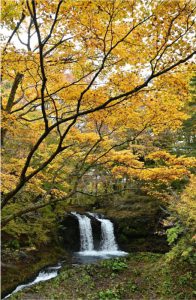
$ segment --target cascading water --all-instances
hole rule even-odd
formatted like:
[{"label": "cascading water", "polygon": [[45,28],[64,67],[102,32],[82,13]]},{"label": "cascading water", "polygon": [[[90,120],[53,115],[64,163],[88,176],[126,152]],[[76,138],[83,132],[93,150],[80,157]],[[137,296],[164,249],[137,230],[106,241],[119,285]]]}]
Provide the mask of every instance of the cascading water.
[{"label": "cascading water", "polygon": [[113,225],[110,220],[104,219],[96,219],[99,220],[101,222],[102,236],[101,246],[101,250],[106,251],[104,250],[113,251],[117,251],[118,249],[118,247],[115,240],[114,231]]},{"label": "cascading water", "polygon": [[79,223],[80,235],[81,251],[90,251],[94,249],[93,240],[92,228],[91,224],[91,220],[87,216],[78,214],[79,213],[73,212],[72,211],[72,215],[76,216],[78,220]]},{"label": "cascading water", "polygon": [[76,216],[78,220],[79,224],[80,234],[81,251],[75,254],[76,262],[85,263],[96,261],[97,259],[114,257],[123,256],[127,255],[127,253],[123,251],[118,250],[118,246],[115,239],[113,223],[109,220],[101,217],[95,213],[88,213],[88,215],[94,218],[101,223],[101,238],[99,251],[94,249],[93,240],[93,236],[91,223],[91,219],[84,215],[79,214],[74,212],[72,215]]},{"label": "cascading water", "polygon": [[118,249],[118,245],[117,245],[114,233],[114,228],[113,223],[109,220],[104,218],[100,218],[97,213],[87,213],[91,216],[98,220],[101,224],[101,234],[102,238],[101,243],[100,250],[105,251],[117,251]]},{"label": "cascading water", "polygon": [[56,264],[58,265],[52,267],[48,267],[38,273],[38,275],[32,280],[27,283],[21,284],[17,286],[14,290],[3,298],[1,299],[3,300],[8,298],[13,294],[17,293],[19,291],[23,290],[24,288],[32,286],[40,282],[46,281],[56,277],[57,275],[58,277],[58,272],[61,268],[62,267],[61,263]]}]

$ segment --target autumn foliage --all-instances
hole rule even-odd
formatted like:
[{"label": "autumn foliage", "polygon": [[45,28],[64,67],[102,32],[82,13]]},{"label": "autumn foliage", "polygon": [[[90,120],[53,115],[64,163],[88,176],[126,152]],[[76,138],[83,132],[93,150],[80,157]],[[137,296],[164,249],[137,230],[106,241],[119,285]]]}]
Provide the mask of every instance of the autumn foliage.
[{"label": "autumn foliage", "polygon": [[131,183],[136,180],[144,182],[158,182],[169,186],[172,181],[188,178],[195,163],[192,157],[179,157],[172,151],[158,147],[156,142],[164,132],[175,133],[190,116],[189,104],[191,97],[189,90],[189,83],[194,74],[195,37],[194,33],[195,1],[178,0],[168,1],[113,0],[109,1],[66,1],[60,0],[50,1],[46,0],[18,1],[2,1],[2,25],[5,31],[2,47],[2,194],[3,222],[7,223],[16,217],[60,201],[65,201],[77,193],[98,194],[113,192],[113,183],[120,189],[131,188]]}]

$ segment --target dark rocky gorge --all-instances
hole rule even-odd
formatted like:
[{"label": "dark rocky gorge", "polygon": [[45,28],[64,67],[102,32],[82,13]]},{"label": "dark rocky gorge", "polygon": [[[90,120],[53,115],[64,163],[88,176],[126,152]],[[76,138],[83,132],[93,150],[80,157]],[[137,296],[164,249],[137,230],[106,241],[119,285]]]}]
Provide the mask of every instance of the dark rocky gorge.
[{"label": "dark rocky gorge", "polygon": [[[166,253],[169,249],[164,233],[164,229],[160,223],[161,215],[160,211],[158,216],[154,216],[153,214],[147,213],[139,216],[130,214],[130,216],[127,211],[121,211],[121,213],[114,212],[115,216],[113,215],[111,210],[108,215],[104,214],[104,216],[108,218],[113,222],[114,226],[114,230],[116,239],[120,249],[127,251],[146,251],[160,253]],[[76,252],[80,250],[80,234],[79,229],[78,222],[77,218],[69,213],[68,212],[60,223],[59,230],[59,234],[62,245],[65,249],[72,252]],[[93,238],[95,249],[98,249],[99,247],[101,236],[101,224],[97,219],[93,218],[86,214],[91,218],[91,222],[93,234]],[[162,232],[164,235],[158,235],[157,232]],[[97,212],[101,213],[100,210]]]},{"label": "dark rocky gorge", "polygon": [[[8,267],[9,261],[3,267],[3,283],[2,290],[4,296],[18,284],[35,275],[41,268],[58,262],[64,260],[68,263],[72,263],[72,253],[80,251],[80,232],[78,219],[71,212],[76,211],[85,216],[86,215],[91,221],[94,249],[97,250],[100,248],[101,233],[101,222],[94,217],[88,214],[88,210],[97,214],[111,220],[114,226],[114,234],[118,245],[121,250],[128,252],[141,252],[146,251],[150,252],[163,253],[167,252],[169,248],[164,235],[160,236],[155,233],[158,232],[164,232],[164,228],[162,228],[161,221],[163,214],[159,207],[160,203],[149,198],[140,196],[140,202],[137,197],[136,197],[126,201],[124,200],[117,203],[107,203],[105,206],[102,202],[102,207],[97,208],[89,206],[90,207],[80,206],[70,206],[65,213],[64,217],[58,222],[58,234],[57,245],[46,245],[45,249],[30,252],[27,257],[21,259],[11,260],[11,264],[13,264],[16,269],[24,270],[23,274],[24,276],[13,274],[13,269]],[[45,259],[41,258],[43,252]],[[33,268],[28,267],[33,263]],[[21,256],[20,251],[19,252],[19,256]],[[35,257],[40,257],[36,259]]]},{"label": "dark rocky gorge", "polygon": [[83,205],[68,208],[66,213],[62,220],[59,221],[59,235],[63,247],[71,251],[79,251],[80,247],[80,233],[77,218],[72,215],[70,211],[77,211],[91,218],[91,220],[95,249],[98,249],[101,233],[101,225],[99,221],[89,216],[87,212],[90,211],[102,215],[111,220],[114,225],[114,231],[116,239],[120,249],[130,252],[135,252],[146,251],[158,253],[164,253],[170,250],[166,239],[165,230],[162,224],[162,221],[165,216],[165,214],[160,208],[161,203],[155,199],[145,195],[137,195],[136,193],[128,195],[127,199],[103,199],[99,205],[99,209],[95,206],[84,207]]}]

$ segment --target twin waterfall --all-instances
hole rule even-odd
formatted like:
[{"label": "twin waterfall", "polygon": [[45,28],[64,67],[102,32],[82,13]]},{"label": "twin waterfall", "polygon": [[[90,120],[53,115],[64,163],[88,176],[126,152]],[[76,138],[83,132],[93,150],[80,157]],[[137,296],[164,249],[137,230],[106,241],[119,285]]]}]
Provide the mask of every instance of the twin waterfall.
[{"label": "twin waterfall", "polygon": [[[80,213],[72,212],[72,216],[73,215],[78,219],[80,234],[80,250],[79,255],[96,256],[106,257],[113,256],[122,256],[127,254],[126,252],[120,251],[118,250],[118,246],[116,242],[114,232],[114,228],[112,222],[109,220],[101,217],[94,213],[87,213],[89,216],[78,214]],[[101,223],[101,239],[99,249],[98,251],[94,249],[93,234],[91,223],[91,218],[95,218],[97,221]]]}]

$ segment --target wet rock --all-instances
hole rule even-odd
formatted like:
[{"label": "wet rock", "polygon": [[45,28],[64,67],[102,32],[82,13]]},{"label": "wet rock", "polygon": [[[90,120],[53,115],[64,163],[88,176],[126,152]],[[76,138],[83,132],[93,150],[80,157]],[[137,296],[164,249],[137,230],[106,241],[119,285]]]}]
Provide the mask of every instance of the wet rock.
[{"label": "wet rock", "polygon": [[93,235],[93,239],[94,245],[95,250],[99,250],[100,246],[101,236],[101,222],[96,219],[93,217],[88,215],[89,218],[91,218],[91,223]]},{"label": "wet rock", "polygon": [[61,241],[63,248],[70,251],[79,251],[80,249],[80,237],[79,226],[77,218],[69,213],[67,214],[66,214],[61,222],[60,221],[59,228],[59,234]]}]

